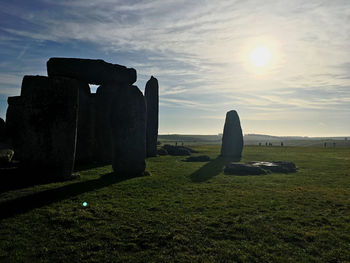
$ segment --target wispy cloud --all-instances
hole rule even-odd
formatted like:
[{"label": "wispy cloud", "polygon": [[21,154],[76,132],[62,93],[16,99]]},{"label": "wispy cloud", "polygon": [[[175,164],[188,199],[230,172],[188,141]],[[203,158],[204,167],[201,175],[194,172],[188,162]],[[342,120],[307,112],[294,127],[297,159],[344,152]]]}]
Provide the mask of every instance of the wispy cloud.
[{"label": "wispy cloud", "polygon": [[[350,2],[345,0],[323,2],[319,1],[259,1],[255,0],[243,1],[207,1],[139,0],[127,1],[115,0],[73,1],[35,0],[30,3],[26,1],[5,1],[2,5],[0,23],[1,57],[22,69],[16,71],[23,72],[31,67],[39,70],[38,74],[44,73],[44,63],[50,55],[101,57],[109,61],[135,67],[139,75],[138,85],[142,90],[150,75],[155,75],[159,79],[162,107],[197,109],[216,112],[205,116],[218,116],[233,108],[239,109],[246,118],[265,118],[273,113],[275,117],[295,114],[300,111],[314,112],[326,110],[332,112],[344,110],[345,104],[349,102],[349,94],[346,90],[350,85],[350,54],[348,49],[350,42],[350,25],[349,20]],[[252,70],[246,53],[252,47],[260,42],[271,44],[275,62],[265,75],[259,76]],[[9,73],[0,65],[3,74],[7,75],[0,84],[0,93],[5,93],[6,83],[10,81]],[[32,69],[29,74],[35,74]],[[12,86],[17,81],[13,79]]]}]

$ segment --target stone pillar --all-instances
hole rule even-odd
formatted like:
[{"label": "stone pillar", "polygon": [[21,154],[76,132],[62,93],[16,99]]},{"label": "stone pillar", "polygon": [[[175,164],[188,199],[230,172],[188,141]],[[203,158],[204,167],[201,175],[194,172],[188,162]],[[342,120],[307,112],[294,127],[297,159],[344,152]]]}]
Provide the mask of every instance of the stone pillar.
[{"label": "stone pillar", "polygon": [[95,126],[94,105],[94,99],[93,95],[96,94],[91,94],[89,84],[81,82],[81,84],[79,87],[79,99],[78,122],[77,137],[76,152],[76,156],[75,160],[76,164],[91,163],[94,159],[93,155],[95,150]]},{"label": "stone pillar", "polygon": [[120,84],[113,85],[111,84],[106,84],[98,87],[95,100],[96,106],[96,118],[95,116],[96,124],[95,130],[96,138],[96,149],[94,154],[96,162],[105,163],[112,163],[112,146],[111,123],[111,109],[113,101],[114,96],[118,93],[119,89],[128,88],[128,86],[124,87]]},{"label": "stone pillar", "polygon": [[145,92],[145,97],[147,114],[146,137],[146,149],[147,157],[152,157],[157,155],[157,148],[158,126],[159,104],[159,91],[158,80],[152,76],[151,76],[150,80],[146,83]]},{"label": "stone pillar", "polygon": [[146,152],[146,109],[144,96],[137,86],[129,86],[118,90],[118,91],[113,98],[111,110],[111,129],[113,148],[113,157],[112,164],[114,172],[119,175],[126,176],[138,176],[143,175],[146,166],[145,162]]},{"label": "stone pillar", "polygon": [[28,172],[28,176],[39,177],[46,180],[62,180],[70,177],[72,173],[74,163],[76,139],[78,106],[78,95],[80,82],[73,79],[58,77],[51,78],[38,76],[25,76],[23,80],[22,87],[21,96],[8,98],[9,105],[6,118],[8,131],[11,136],[16,156],[19,160],[22,167]]},{"label": "stone pillar", "polygon": [[3,139],[4,141],[5,133],[5,122],[1,117],[0,120],[0,143]]},{"label": "stone pillar", "polygon": [[236,111],[232,109],[232,111],[227,112],[226,117],[223,134],[222,141],[221,151],[221,155],[225,157],[233,157],[239,159],[241,158],[241,156],[243,148],[243,136],[239,117]]}]

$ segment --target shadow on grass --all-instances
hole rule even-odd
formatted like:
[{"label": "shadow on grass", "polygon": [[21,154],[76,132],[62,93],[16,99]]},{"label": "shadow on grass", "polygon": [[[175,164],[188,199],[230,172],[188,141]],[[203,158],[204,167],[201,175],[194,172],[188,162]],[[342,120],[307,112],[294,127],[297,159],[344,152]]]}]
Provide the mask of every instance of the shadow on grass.
[{"label": "shadow on grass", "polygon": [[216,159],[212,160],[190,175],[192,182],[204,182],[211,179],[213,177],[224,171],[223,170],[224,166],[232,162],[237,162],[241,160],[239,159],[230,157],[226,157],[218,156]]},{"label": "shadow on grass", "polygon": [[[70,179],[65,180],[61,180],[57,179],[57,180],[47,177],[44,173],[35,175],[31,173],[28,174],[28,172],[25,168],[21,169],[18,165],[11,167],[0,167],[1,180],[0,189],[0,193],[34,186],[39,185],[70,180],[76,179],[73,177]],[[110,163],[106,163],[98,162],[100,163],[86,164],[80,164],[75,166],[73,174],[75,174],[85,170],[92,169],[104,166],[111,165]]]},{"label": "shadow on grass", "polygon": [[96,190],[131,178],[132,177],[128,177],[116,176],[112,173],[107,174],[103,175],[98,179],[74,183],[53,189],[46,190],[36,193],[14,199],[8,201],[0,202],[0,219],[8,218],[18,214],[21,214],[36,208],[73,197],[81,194],[87,192]]}]

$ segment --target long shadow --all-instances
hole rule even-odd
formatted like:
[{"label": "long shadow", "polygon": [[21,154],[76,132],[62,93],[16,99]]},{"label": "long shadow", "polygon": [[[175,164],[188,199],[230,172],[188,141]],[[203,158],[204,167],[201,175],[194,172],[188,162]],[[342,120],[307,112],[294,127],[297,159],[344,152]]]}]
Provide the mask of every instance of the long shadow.
[{"label": "long shadow", "polygon": [[237,162],[241,160],[239,159],[230,157],[226,157],[218,156],[217,158],[209,162],[196,171],[190,175],[192,182],[197,182],[197,183],[206,181],[217,175],[223,171],[224,166],[232,162]]},{"label": "long shadow", "polygon": [[8,201],[0,202],[0,219],[8,218],[18,214],[21,214],[31,210],[37,208],[56,202],[70,198],[81,194],[87,192],[99,189],[132,178],[130,177],[117,177],[112,173],[103,175],[98,179],[75,183],[64,186],[58,188],[47,190],[14,199]]},{"label": "long shadow", "polygon": [[[25,188],[40,184],[44,184],[63,181],[61,180],[53,180],[44,176],[38,175],[36,176],[32,174],[28,175],[28,171],[24,168],[21,169],[19,165],[11,167],[0,167],[1,180],[0,189],[0,194],[7,191]],[[74,170],[74,174],[84,170],[97,168],[111,164],[107,162],[105,163],[100,162],[96,163],[83,164],[79,164],[75,165]],[[72,180],[75,178],[73,177],[67,180]]]}]

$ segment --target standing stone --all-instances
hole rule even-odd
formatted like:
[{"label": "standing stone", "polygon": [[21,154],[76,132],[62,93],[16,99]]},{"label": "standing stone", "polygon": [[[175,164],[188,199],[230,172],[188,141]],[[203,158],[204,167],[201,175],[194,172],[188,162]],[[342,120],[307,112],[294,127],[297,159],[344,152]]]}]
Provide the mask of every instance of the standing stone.
[{"label": "standing stone", "polygon": [[22,84],[22,96],[8,98],[9,105],[6,116],[8,133],[11,137],[16,156],[25,170],[28,174],[48,180],[59,180],[69,178],[72,173],[74,162],[77,125],[78,101],[78,91],[81,84],[79,81],[73,79],[58,77],[51,78],[36,76],[26,76]]},{"label": "standing stone", "polygon": [[158,126],[159,104],[159,91],[158,80],[152,76],[151,76],[150,80],[146,83],[145,92],[145,97],[147,113],[146,138],[146,151],[148,157],[157,156],[157,148]]},{"label": "standing stone", "polygon": [[241,157],[243,146],[243,136],[239,117],[236,111],[232,109],[232,111],[227,112],[226,117],[223,134],[222,140],[221,155],[225,157],[233,157],[238,159],[242,158]]},{"label": "standing stone", "polygon": [[94,158],[93,154],[95,150],[95,131],[94,100],[94,96],[92,96],[96,94],[91,94],[90,88],[88,84],[82,82],[79,88],[79,99],[78,122],[77,136],[76,151],[76,155],[75,160],[76,164],[81,164],[93,162]]},{"label": "standing stone", "polygon": [[138,176],[143,174],[146,166],[145,162],[146,152],[146,108],[144,96],[137,86],[130,86],[118,90],[113,99],[111,110],[111,128],[113,148],[113,157],[112,164],[114,172],[120,175]]},{"label": "standing stone", "polygon": [[106,84],[98,87],[95,100],[96,106],[96,125],[95,127],[96,141],[95,160],[100,163],[110,164],[112,161],[112,145],[111,122],[111,110],[114,96],[118,93],[119,89],[123,88],[127,89],[130,87],[124,87],[116,85]]},{"label": "standing stone", "polygon": [[1,117],[0,119],[0,140],[2,140],[5,136],[5,122]]},{"label": "standing stone", "polygon": [[118,83],[133,84],[137,80],[136,70],[132,68],[128,68],[121,65],[108,63],[102,60],[85,59],[73,58],[50,58],[47,64],[47,68],[48,76],[63,76],[78,79],[85,82],[89,84],[101,85],[102,84],[113,84]]}]

